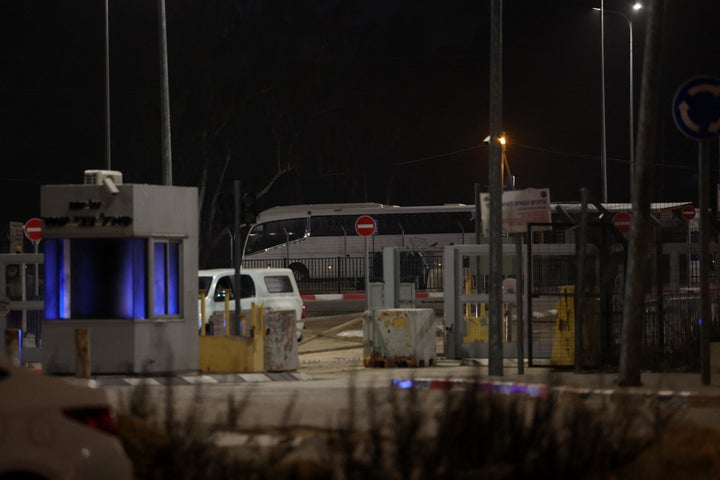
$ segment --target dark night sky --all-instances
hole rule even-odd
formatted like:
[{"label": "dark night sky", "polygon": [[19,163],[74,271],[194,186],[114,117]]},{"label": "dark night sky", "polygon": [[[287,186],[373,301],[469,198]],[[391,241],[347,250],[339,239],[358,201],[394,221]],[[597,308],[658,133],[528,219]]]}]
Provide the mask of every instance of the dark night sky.
[{"label": "dark night sky", "polygon": [[[473,183],[487,184],[487,147],[481,144],[488,130],[489,0],[417,1],[354,1],[167,0],[174,184],[197,185],[205,165],[211,191],[231,189],[232,179],[240,179],[246,191],[262,191],[280,164],[292,166],[257,203],[261,210],[278,204],[357,201],[403,204],[472,203]],[[83,169],[104,168],[104,13],[102,0],[44,1],[0,1],[0,155],[0,231],[7,232],[7,223],[39,215],[39,186],[45,183],[81,183]],[[510,138],[509,161],[520,187],[550,187],[553,201],[577,201],[579,186],[589,186],[593,200],[599,199],[601,134],[600,17],[590,9],[600,0],[557,0],[544,2],[504,1],[504,129]],[[110,0],[112,168],[123,172],[126,183],[161,183],[157,3],[149,0]],[[655,175],[655,201],[697,201],[697,145],[679,133],[671,117],[671,100],[680,83],[699,74],[720,76],[720,0],[668,0],[661,81],[661,119]],[[606,80],[609,201],[628,201],[628,30],[620,16],[606,16]],[[635,18],[635,102],[639,103],[645,30],[642,10]],[[630,0],[604,0],[606,10],[629,9]],[[718,149],[713,147],[711,185],[718,183]],[[230,158],[227,174],[218,188],[224,159]]]}]

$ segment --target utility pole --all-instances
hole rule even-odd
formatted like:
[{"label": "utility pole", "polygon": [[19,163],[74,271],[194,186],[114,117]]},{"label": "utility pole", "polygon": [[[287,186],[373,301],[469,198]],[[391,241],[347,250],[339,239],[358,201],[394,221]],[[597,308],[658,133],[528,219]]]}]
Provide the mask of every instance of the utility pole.
[{"label": "utility pole", "polygon": [[105,165],[107,170],[111,170],[111,134],[110,101],[110,80],[109,57],[109,0],[105,0],[105,70],[104,74],[105,78],[105,113],[106,119],[105,131],[106,135],[105,144]]},{"label": "utility pole", "polygon": [[608,203],[607,182],[607,153],[606,130],[606,103],[605,72],[605,45],[604,22],[605,17],[604,12],[604,0],[601,0],[601,73],[601,94],[602,126],[601,149],[601,168],[602,190],[602,203]]},{"label": "utility pole", "polygon": [[500,141],[502,126],[502,0],[491,0],[490,77],[489,120],[489,224],[489,376],[503,376],[502,311],[502,180],[503,155]]},{"label": "utility pole", "polygon": [[165,10],[165,0],[158,0],[159,37],[160,51],[161,83],[161,139],[162,167],[163,185],[172,185],[172,164],[171,141],[171,133],[169,103],[169,89],[168,68],[167,45],[166,19]]}]

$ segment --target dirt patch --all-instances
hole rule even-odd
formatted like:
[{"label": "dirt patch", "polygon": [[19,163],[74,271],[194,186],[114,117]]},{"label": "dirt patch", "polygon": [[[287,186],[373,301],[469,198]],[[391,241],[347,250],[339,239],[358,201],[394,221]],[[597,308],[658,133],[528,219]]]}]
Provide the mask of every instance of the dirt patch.
[{"label": "dirt patch", "polygon": [[634,462],[620,471],[620,478],[671,479],[716,479],[720,474],[720,430],[692,424],[683,424],[671,428],[664,433],[643,452],[638,457]]}]

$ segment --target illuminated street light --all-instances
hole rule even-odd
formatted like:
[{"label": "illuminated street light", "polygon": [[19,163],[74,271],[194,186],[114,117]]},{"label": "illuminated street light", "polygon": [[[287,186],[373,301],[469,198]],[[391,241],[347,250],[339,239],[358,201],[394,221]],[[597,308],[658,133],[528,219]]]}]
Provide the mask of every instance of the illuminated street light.
[{"label": "illuminated street light", "polygon": [[[618,15],[625,19],[629,30],[629,163],[630,185],[630,194],[633,190],[635,165],[634,154],[634,102],[633,97],[634,93],[633,82],[633,38],[632,13],[639,10],[644,6],[639,2],[633,4],[630,16],[618,11],[604,9],[602,1],[600,9],[596,7],[592,9],[601,13],[601,53],[602,59],[601,64],[602,86],[602,158],[601,158],[603,177],[603,201],[607,203],[607,165],[606,132],[605,97],[604,36],[604,14],[609,14]],[[632,200],[632,193],[629,198]]]},{"label": "illuminated street light", "polygon": [[[498,141],[502,147],[501,152],[501,183],[503,191],[505,188],[504,177],[505,179],[505,169],[507,169],[508,175],[510,179],[511,183],[512,190],[516,189],[515,188],[515,179],[511,172],[509,164],[506,153],[507,139],[504,131],[499,138],[498,136]],[[490,136],[488,136],[484,139],[484,143],[490,143]]]}]

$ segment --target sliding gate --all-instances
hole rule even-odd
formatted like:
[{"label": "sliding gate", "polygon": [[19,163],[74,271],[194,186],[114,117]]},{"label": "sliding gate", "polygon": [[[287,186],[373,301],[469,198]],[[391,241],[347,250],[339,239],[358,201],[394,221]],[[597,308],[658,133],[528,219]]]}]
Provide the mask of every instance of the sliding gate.
[{"label": "sliding gate", "polygon": [[[504,358],[540,365],[573,365],[574,331],[573,320],[575,272],[575,244],[533,244],[529,250],[533,263],[528,265],[528,244],[521,244],[505,243],[502,249],[502,338]],[[488,359],[489,351],[489,245],[452,245],[444,248],[444,296],[447,357],[457,359],[469,358]]]}]

